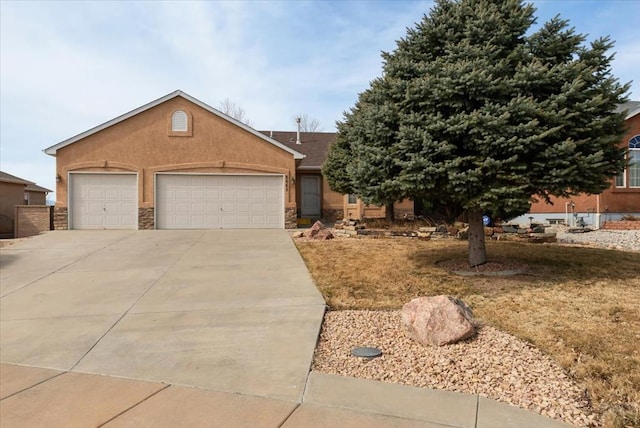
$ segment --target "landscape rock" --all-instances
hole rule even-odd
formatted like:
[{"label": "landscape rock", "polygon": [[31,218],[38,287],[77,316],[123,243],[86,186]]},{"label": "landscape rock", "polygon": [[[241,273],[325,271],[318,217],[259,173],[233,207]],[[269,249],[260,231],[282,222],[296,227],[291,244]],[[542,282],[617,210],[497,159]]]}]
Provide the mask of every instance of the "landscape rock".
[{"label": "landscape rock", "polygon": [[469,227],[465,227],[457,232],[456,237],[457,239],[462,240],[466,240],[468,239],[469,231]]},{"label": "landscape rock", "polygon": [[320,230],[326,229],[326,227],[322,222],[318,220],[312,225],[310,229],[309,229],[304,232],[306,237],[311,238],[312,238],[316,235],[317,235]]},{"label": "landscape rock", "polygon": [[469,338],[475,334],[475,328],[472,323],[473,317],[472,311],[464,302],[451,296],[441,295],[440,296],[422,297],[414,299],[403,306],[401,313],[402,323],[408,336],[420,343],[429,346],[440,346],[457,342]]},{"label": "landscape rock", "polygon": [[314,235],[313,239],[318,240],[329,240],[334,238],[334,236],[330,230],[325,228],[319,231]]},{"label": "landscape rock", "polygon": [[312,226],[312,227],[304,232],[304,236],[311,239],[318,240],[327,240],[332,239],[335,237],[327,227],[320,221],[316,221]]},{"label": "landscape rock", "polygon": [[505,233],[517,233],[517,229],[515,226],[511,225],[503,225],[502,228],[502,232]]}]

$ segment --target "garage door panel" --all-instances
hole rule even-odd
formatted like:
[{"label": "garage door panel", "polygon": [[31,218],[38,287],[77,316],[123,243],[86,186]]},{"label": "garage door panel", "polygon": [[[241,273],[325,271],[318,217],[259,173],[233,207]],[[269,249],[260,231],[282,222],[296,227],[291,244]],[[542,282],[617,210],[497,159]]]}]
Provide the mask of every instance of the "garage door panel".
[{"label": "garage door panel", "polygon": [[190,196],[190,191],[186,190],[176,190],[174,196],[176,200],[188,200]]},{"label": "garage door panel", "polygon": [[71,173],[70,178],[69,207],[70,211],[70,228],[75,229],[137,229],[138,219],[137,174],[97,173],[84,174],[80,173]]},{"label": "garage door panel", "polygon": [[219,175],[161,174],[157,176],[156,204],[158,228],[189,228],[193,229],[210,228],[282,228],[284,224],[284,196],[281,176]]}]

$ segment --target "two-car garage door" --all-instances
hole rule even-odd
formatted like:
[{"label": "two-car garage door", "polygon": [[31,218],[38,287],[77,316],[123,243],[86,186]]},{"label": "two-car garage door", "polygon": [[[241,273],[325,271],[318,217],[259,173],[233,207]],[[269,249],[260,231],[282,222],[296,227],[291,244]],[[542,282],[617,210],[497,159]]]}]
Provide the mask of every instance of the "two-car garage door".
[{"label": "two-car garage door", "polygon": [[207,175],[185,174],[158,174],[156,178],[156,229],[200,229],[223,228],[284,228],[284,203],[283,176],[265,175]]},{"label": "two-car garage door", "polygon": [[[189,174],[157,174],[155,186],[155,213],[157,229],[262,228],[284,228],[284,202],[283,175],[223,175]],[[72,173],[70,177],[70,228],[75,229],[138,229],[138,178],[136,174],[104,173]]]}]

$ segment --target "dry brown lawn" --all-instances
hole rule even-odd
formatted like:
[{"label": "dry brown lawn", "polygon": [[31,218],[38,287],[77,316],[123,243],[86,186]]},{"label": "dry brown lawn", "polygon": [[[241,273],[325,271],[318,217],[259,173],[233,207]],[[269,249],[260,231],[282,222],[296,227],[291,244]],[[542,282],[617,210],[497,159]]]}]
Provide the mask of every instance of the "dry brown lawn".
[{"label": "dry brown lawn", "polygon": [[331,309],[398,309],[414,297],[447,294],[461,298],[474,309],[475,316],[484,322],[530,342],[558,361],[586,391],[596,411],[604,416],[605,426],[616,427],[640,426],[640,253],[625,252],[590,248],[504,242],[490,242],[487,246],[490,260],[508,260],[527,264],[531,268],[528,274],[511,277],[463,277],[447,272],[436,264],[441,261],[466,257],[466,242],[452,241],[420,241],[408,239],[342,239],[322,242],[297,241],[297,246]]}]

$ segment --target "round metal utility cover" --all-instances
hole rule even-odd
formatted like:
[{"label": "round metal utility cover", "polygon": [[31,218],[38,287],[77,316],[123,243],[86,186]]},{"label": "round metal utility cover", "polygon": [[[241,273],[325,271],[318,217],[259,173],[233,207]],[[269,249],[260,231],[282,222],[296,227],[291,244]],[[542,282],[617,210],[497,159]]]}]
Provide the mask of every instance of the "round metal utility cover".
[{"label": "round metal utility cover", "polygon": [[374,358],[378,357],[382,355],[382,351],[380,349],[372,347],[355,347],[357,348],[353,348],[351,352],[353,356],[364,358]]}]

